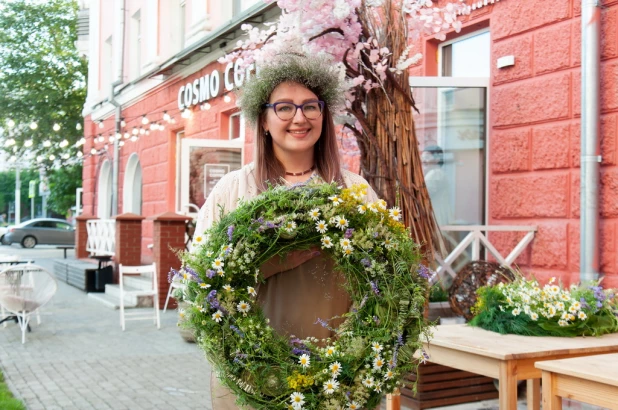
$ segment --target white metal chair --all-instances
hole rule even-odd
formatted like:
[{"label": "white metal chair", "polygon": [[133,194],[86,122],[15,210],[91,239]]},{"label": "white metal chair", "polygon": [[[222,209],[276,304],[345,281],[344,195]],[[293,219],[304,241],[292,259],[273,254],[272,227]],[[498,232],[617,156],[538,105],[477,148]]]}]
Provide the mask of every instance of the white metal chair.
[{"label": "white metal chair", "polygon": [[[156,265],[154,262],[152,265],[134,266],[125,266],[120,263],[119,268],[120,307],[120,319],[122,330],[125,331],[125,320],[138,320],[153,319],[158,329],[160,326],[159,306],[158,295],[158,283]],[[125,295],[144,296],[153,296],[153,302],[154,314],[152,315],[142,312],[135,312],[125,313],[124,301]],[[152,289],[128,290],[125,289],[124,278],[126,274],[138,274],[142,276],[149,276],[152,284]]]},{"label": "white metal chair", "polygon": [[25,334],[28,329],[31,315],[38,314],[40,308],[51,300],[57,290],[57,284],[53,275],[43,268],[37,265],[29,264],[10,266],[0,272],[0,306],[11,314],[3,319],[4,320],[14,317],[17,321],[22,332],[22,344],[25,343]]},{"label": "white metal chair", "polygon": [[165,313],[167,308],[170,297],[172,297],[172,292],[173,294],[174,289],[184,289],[185,285],[177,281],[173,280],[170,284],[166,299],[164,306],[163,313]]}]

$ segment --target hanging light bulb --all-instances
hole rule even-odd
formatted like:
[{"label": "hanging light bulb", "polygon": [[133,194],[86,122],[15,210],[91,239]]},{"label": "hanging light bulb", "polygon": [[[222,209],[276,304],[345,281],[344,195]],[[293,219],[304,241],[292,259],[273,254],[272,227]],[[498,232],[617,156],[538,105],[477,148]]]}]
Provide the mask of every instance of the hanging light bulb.
[{"label": "hanging light bulb", "polygon": [[67,159],[71,156],[67,153],[66,153],[62,155],[61,158],[66,160]]},{"label": "hanging light bulb", "polygon": [[211,109],[211,105],[207,102],[203,104],[203,109],[205,110],[209,110]]},{"label": "hanging light bulb", "polygon": [[33,130],[37,129],[38,128],[38,124],[37,123],[33,121],[33,122],[30,123],[29,127]]},{"label": "hanging light bulb", "polygon": [[96,155],[98,151],[97,150],[96,148],[92,148],[91,150],[91,154],[94,155]]},{"label": "hanging light bulb", "polygon": [[145,125],[149,123],[149,121],[147,117],[145,116],[147,115],[143,115],[142,119],[141,121],[143,125]]},{"label": "hanging light bulb", "polygon": [[99,128],[104,128],[104,124],[102,120],[100,121],[99,122]]},{"label": "hanging light bulb", "polygon": [[120,123],[121,127],[125,127],[126,126],[126,122],[125,122],[124,118],[121,118],[121,122]]},{"label": "hanging light bulb", "polygon": [[184,109],[181,115],[182,118],[186,119],[191,117],[191,111],[188,109]]},{"label": "hanging light bulb", "polygon": [[224,97],[224,102],[228,103],[231,102],[231,96],[230,98],[229,94],[225,94]]},{"label": "hanging light bulb", "polygon": [[131,135],[130,141],[133,142],[137,141],[138,137],[134,135],[132,137]]},{"label": "hanging light bulb", "polygon": [[150,135],[150,131],[149,130],[145,130],[145,135]]},{"label": "hanging light bulb", "polygon": [[33,141],[30,139],[31,140],[26,140],[24,143],[24,147],[31,147],[33,145]]},{"label": "hanging light bulb", "polygon": [[139,129],[139,133],[140,135],[144,135],[145,133],[145,128],[144,130],[141,126]]},{"label": "hanging light bulb", "polygon": [[55,156],[54,154],[51,154],[49,157],[50,160],[53,161],[54,161],[56,157]]},{"label": "hanging light bulb", "polygon": [[149,127],[151,131],[153,131],[159,127],[155,124],[157,123],[152,122],[154,123],[150,123],[150,127]]},{"label": "hanging light bulb", "polygon": [[121,147],[125,145],[125,142],[123,141],[119,141],[119,146]]},{"label": "hanging light bulb", "polygon": [[43,146],[47,148],[51,146],[51,141],[47,140],[43,142]]},{"label": "hanging light bulb", "polygon": [[9,121],[8,119],[6,123],[8,127],[9,128],[13,128],[15,126],[15,122],[11,119],[9,119]]},{"label": "hanging light bulb", "polygon": [[63,148],[69,145],[69,144],[68,140],[64,139],[59,145],[62,149]]},{"label": "hanging light bulb", "polygon": [[130,134],[127,132],[124,133],[124,138],[127,139],[130,137]]},{"label": "hanging light bulb", "polygon": [[76,155],[79,159],[80,158],[84,156],[83,155],[82,151],[78,151]]},{"label": "hanging light bulb", "polygon": [[117,139],[121,139],[122,138],[122,134],[119,132],[118,131],[115,135],[116,140]]},{"label": "hanging light bulb", "polygon": [[137,127],[133,127],[132,132],[133,135],[137,135],[139,131],[138,131]]},{"label": "hanging light bulb", "polygon": [[165,130],[165,126],[162,122],[160,125],[159,123],[159,131],[163,131]]},{"label": "hanging light bulb", "polygon": [[41,162],[44,158],[42,155],[38,155],[36,158],[37,162]]},{"label": "hanging light bulb", "polygon": [[76,130],[79,131],[82,129],[82,125],[79,123],[77,123],[76,126]]},{"label": "hanging light bulb", "polygon": [[59,124],[55,123],[52,128],[53,128],[54,131],[59,131],[61,127],[60,126]]},{"label": "hanging light bulb", "polygon": [[176,120],[173,116],[170,120],[170,123],[175,124],[176,122]]},{"label": "hanging light bulb", "polygon": [[163,116],[163,120],[169,122],[171,118],[170,115],[166,112],[168,111],[164,111]]},{"label": "hanging light bulb", "polygon": [[116,140],[115,139],[114,136],[112,136],[110,135],[108,139],[109,142],[112,143]]}]

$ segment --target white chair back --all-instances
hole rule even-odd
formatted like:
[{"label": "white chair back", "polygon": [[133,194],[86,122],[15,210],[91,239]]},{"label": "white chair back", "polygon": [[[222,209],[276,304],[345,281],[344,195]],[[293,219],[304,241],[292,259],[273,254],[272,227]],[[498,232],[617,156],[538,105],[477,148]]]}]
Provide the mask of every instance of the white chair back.
[{"label": "white chair back", "polygon": [[[160,328],[158,285],[158,281],[156,263],[150,265],[132,266],[119,265],[120,310],[120,319],[122,330],[125,331],[125,324],[126,320],[134,320],[153,319],[157,327]],[[153,300],[153,306],[154,310],[153,314],[144,313],[139,311],[127,313],[124,305],[125,299],[125,295],[146,296],[152,296]],[[152,287],[149,289],[139,289],[133,290],[126,287],[123,281],[127,275],[139,275],[150,280]]]}]

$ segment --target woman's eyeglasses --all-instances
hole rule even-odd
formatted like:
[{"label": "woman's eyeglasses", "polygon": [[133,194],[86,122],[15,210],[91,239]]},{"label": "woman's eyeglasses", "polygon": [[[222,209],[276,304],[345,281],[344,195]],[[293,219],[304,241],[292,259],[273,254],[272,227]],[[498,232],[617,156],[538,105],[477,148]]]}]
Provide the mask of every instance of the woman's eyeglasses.
[{"label": "woman's eyeglasses", "polygon": [[306,118],[311,120],[319,118],[321,116],[325,103],[322,101],[311,101],[299,105],[289,102],[278,102],[271,104],[264,104],[264,107],[272,108],[279,119],[286,121],[293,119],[299,107]]}]

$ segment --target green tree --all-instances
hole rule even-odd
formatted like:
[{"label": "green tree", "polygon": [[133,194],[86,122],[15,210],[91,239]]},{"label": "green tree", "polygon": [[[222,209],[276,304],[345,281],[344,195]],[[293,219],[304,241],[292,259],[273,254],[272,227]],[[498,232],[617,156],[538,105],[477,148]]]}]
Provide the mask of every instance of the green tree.
[{"label": "green tree", "polygon": [[76,49],[77,31],[76,27],[78,7],[76,0],[0,0],[0,135],[4,141],[0,146],[11,156],[24,160],[37,158],[39,164],[47,169],[55,168],[75,161],[78,148],[74,145],[81,137],[81,133],[75,126],[82,123],[81,113],[86,95],[87,62]]},{"label": "green tree", "polygon": [[74,165],[51,171],[48,177],[50,193],[47,202],[48,209],[56,213],[66,216],[69,209],[75,205],[75,196],[76,188],[81,187],[82,183],[82,167],[80,163]]},{"label": "green tree", "polygon": [[[15,202],[15,187],[16,177],[14,169],[8,171],[0,172],[0,214],[5,213],[9,217],[9,203]],[[34,169],[22,169],[20,172],[20,197],[21,205],[20,209],[22,219],[30,218],[31,212],[31,202],[28,197],[30,180],[39,180],[39,172]],[[38,194],[38,188],[37,190],[37,195],[35,198],[35,211],[40,206],[42,201]],[[10,218],[14,218],[12,214]]]}]

